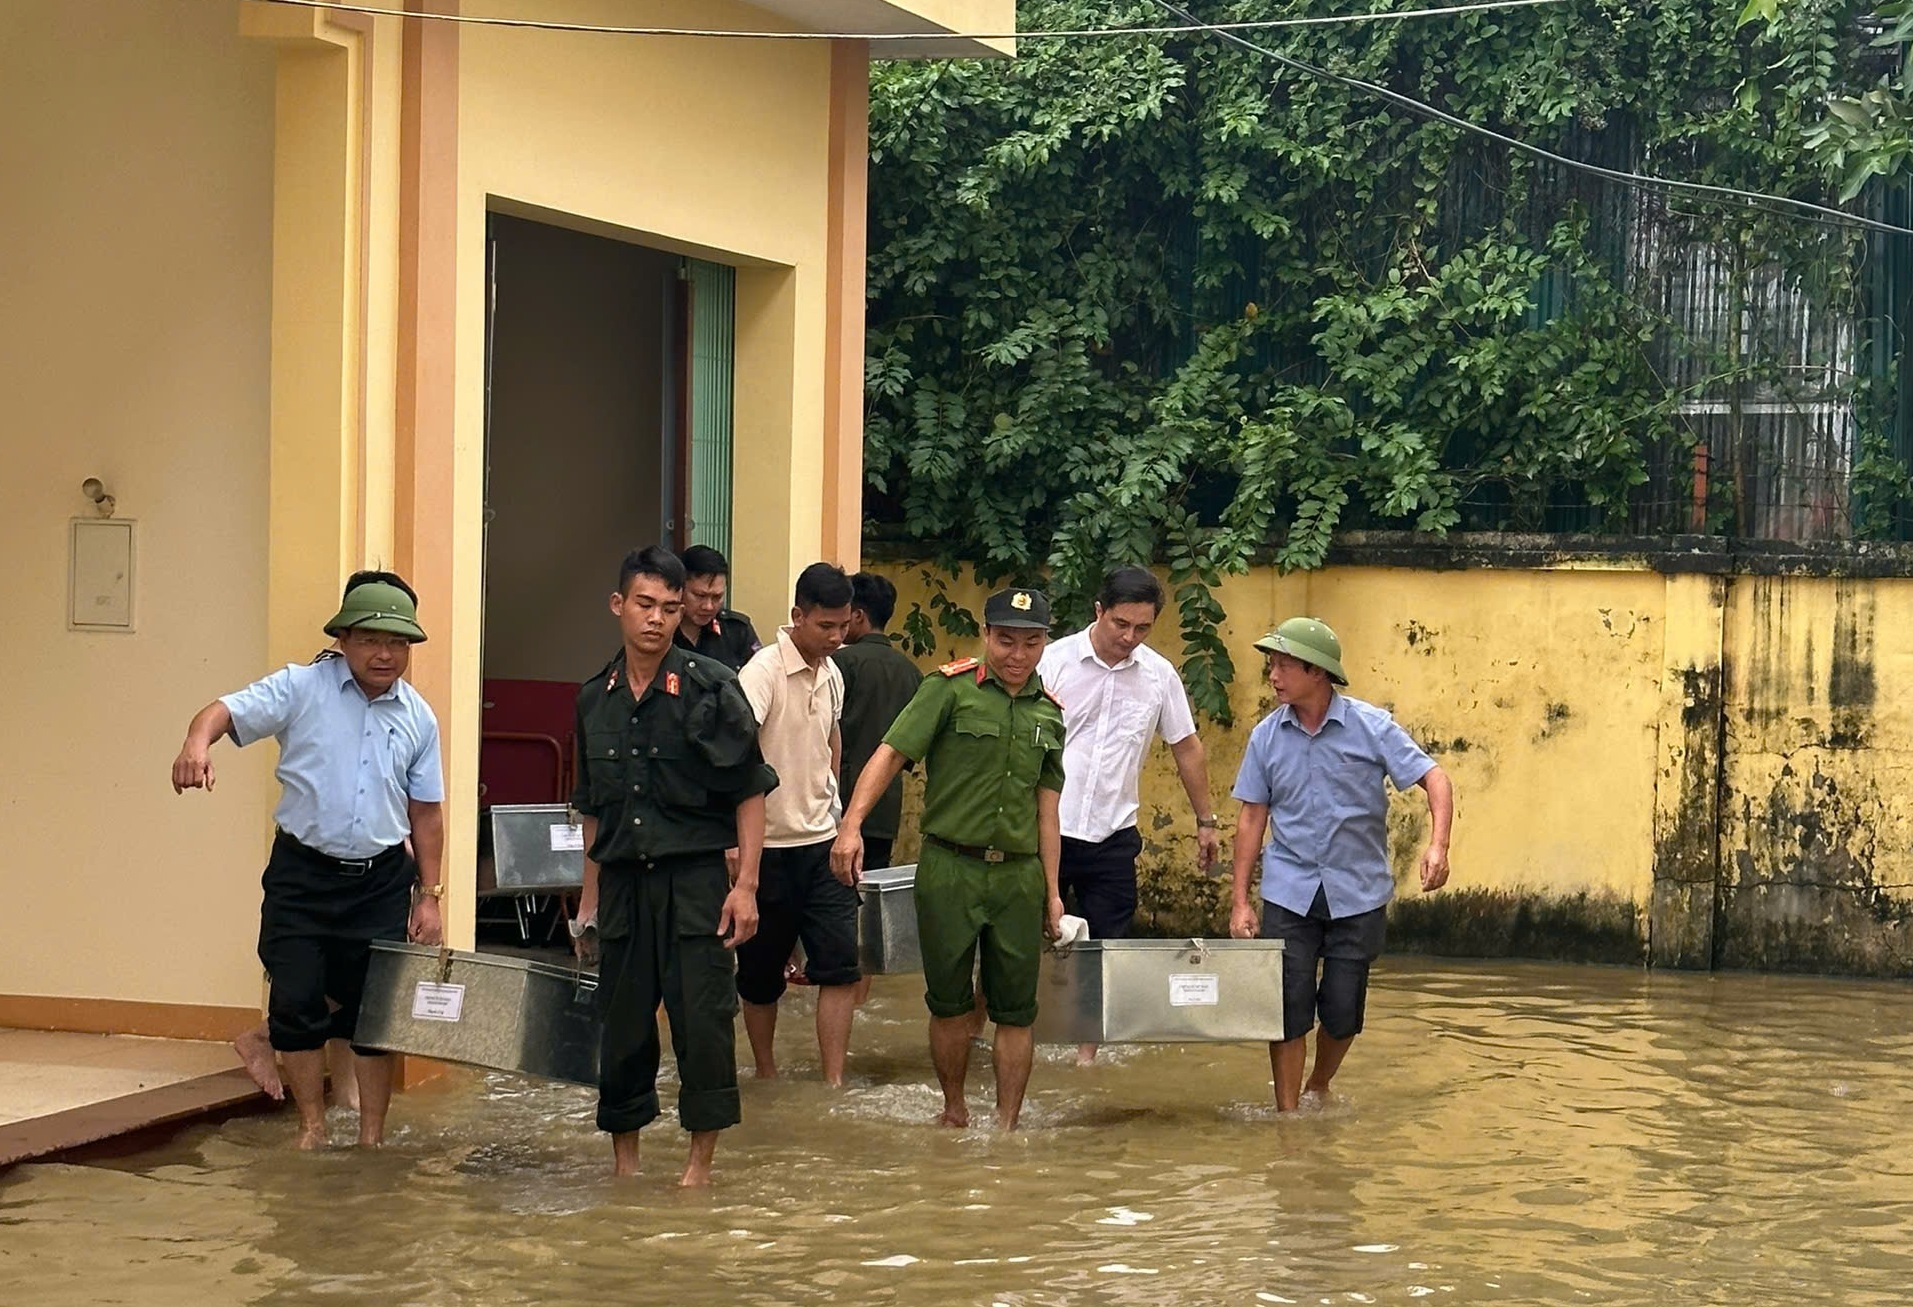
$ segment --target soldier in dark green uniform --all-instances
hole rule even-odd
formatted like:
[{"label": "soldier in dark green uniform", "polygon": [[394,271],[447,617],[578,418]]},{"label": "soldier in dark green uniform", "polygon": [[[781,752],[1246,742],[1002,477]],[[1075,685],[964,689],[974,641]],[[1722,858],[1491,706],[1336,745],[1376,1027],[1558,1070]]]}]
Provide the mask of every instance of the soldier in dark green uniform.
[{"label": "soldier in dark green uniform", "polygon": [[840,876],[862,872],[862,824],[906,761],[925,765],[926,783],[915,897],[923,956],[933,1058],[945,1101],[942,1124],[959,1127],[969,1124],[965,1090],[973,1004],[972,964],[981,947],[981,987],[989,1015],[997,1024],[994,1048],[998,1124],[1015,1129],[1032,1064],[1039,959],[1045,935],[1056,936],[1063,910],[1058,888],[1064,726],[1060,705],[1044,691],[1036,669],[1051,626],[1048,600],[1038,590],[1014,589],[993,594],[985,604],[985,660],[960,659],[927,676],[863,769],[831,855]]},{"label": "soldier in dark green uniform", "polygon": [[[671,552],[655,546],[626,557],[610,605],[623,633],[623,652],[580,690],[577,706],[578,784],[572,803],[582,815],[587,852],[579,921],[597,920],[603,950],[599,993],[603,1022],[597,1126],[613,1135],[615,1173],[637,1172],[639,1130],[659,1115],[656,1081],[661,1054],[656,1012],[661,1001],[666,1010],[680,1079],[679,1116],[692,1139],[684,1186],[707,1184],[718,1132],[740,1121],[733,1024],[739,1006],[730,951],[751,937],[758,923],[755,895],[764,830],[764,796],[777,782],[757,748],[757,728],[747,700],[730,669],[673,645],[684,585],[683,567]],[[725,850],[738,850],[735,884],[726,875]]]},{"label": "soldier in dark green uniform", "polygon": [[687,548],[680,557],[686,574],[683,609],[672,640],[678,646],[717,660],[734,671],[740,670],[761,647],[750,618],[723,606],[728,588],[728,564],[722,552],[708,546],[696,545]]}]

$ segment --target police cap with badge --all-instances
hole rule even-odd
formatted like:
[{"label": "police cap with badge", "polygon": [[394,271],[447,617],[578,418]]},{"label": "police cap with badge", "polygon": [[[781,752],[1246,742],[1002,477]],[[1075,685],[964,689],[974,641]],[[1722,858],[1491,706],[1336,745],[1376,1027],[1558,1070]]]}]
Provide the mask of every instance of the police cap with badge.
[{"label": "police cap with badge", "polygon": [[994,593],[986,600],[984,611],[984,626],[995,627],[1050,630],[1052,624],[1050,603],[1043,591],[1024,588],[1009,588]]}]

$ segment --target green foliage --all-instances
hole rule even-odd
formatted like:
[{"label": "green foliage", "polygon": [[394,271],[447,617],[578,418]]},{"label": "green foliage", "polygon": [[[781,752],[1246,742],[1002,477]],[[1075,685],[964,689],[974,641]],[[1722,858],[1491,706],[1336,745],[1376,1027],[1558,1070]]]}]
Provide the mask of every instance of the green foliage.
[{"label": "green foliage", "polygon": [[[1896,71],[1882,74],[1871,88],[1856,94],[1831,94],[1824,100],[1825,116],[1807,126],[1803,142],[1838,184],[1841,202],[1853,200],[1871,179],[1899,176],[1913,159],[1913,74],[1900,54],[1913,38],[1913,0],[1889,0],[1871,8],[1884,27],[1871,43],[1873,49],[1893,52]],[[1770,33],[1784,33],[1788,20],[1795,17],[1793,0],[1749,0],[1739,19],[1739,25],[1760,24]]]},{"label": "green foliage", "polygon": [[[878,64],[872,78],[867,467],[878,525],[947,568],[971,563],[987,581],[1043,575],[1069,618],[1111,565],[1167,562],[1191,690],[1202,712],[1226,720],[1233,667],[1219,637],[1215,587],[1262,557],[1288,568],[1320,566],[1338,528],[1374,525],[1444,533],[1490,504],[1507,525],[1541,530],[1564,502],[1587,524],[1622,529],[1659,448],[1673,440],[1679,396],[1655,369],[1669,319],[1623,284],[1633,197],[1207,38],[1025,41],[1016,61]],[[1823,200],[1820,167],[1799,144],[1830,98],[1861,91],[1856,2],[1788,0],[1761,22],[1737,28],[1738,9],[1701,0],[1577,0],[1558,6],[1386,24],[1291,29],[1262,38],[1312,63],[1402,90],[1495,129],[1581,158]],[[1682,200],[1688,234],[1803,268],[1846,268],[1846,238],[1734,204]],[[1024,0],[1018,22],[1027,29],[1152,24],[1164,11],[1140,0]],[[1195,5],[1211,21],[1304,12],[1275,0]],[[956,628],[943,598],[905,620],[912,641]]]}]

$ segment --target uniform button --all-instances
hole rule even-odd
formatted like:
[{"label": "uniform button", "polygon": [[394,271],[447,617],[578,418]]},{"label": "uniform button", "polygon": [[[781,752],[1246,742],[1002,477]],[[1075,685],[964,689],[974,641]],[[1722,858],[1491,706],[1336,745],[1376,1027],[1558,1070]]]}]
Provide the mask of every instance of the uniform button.
[{"label": "uniform button", "polygon": [[653,756],[657,756],[658,752],[657,746],[656,748],[655,746],[650,749],[650,754]]},{"label": "uniform button", "polygon": [[638,719],[635,715],[631,719],[631,723],[634,725],[638,724]]},{"label": "uniform button", "polygon": [[642,822],[641,818],[634,818],[632,823],[634,827],[642,826]]},{"label": "uniform button", "polygon": [[611,757],[615,757],[617,752],[615,748],[607,749],[607,756]]}]

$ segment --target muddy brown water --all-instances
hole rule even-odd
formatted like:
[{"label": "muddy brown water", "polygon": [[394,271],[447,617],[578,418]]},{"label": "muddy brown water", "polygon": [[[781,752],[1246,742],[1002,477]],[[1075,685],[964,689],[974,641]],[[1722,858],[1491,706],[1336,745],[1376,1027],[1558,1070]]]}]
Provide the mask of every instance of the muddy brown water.
[{"label": "muddy brown water", "polygon": [[[804,998],[779,1033],[790,1079],[745,1085],[745,1125],[723,1137],[714,1189],[686,1195],[673,1189],[684,1137],[666,1122],[646,1132],[646,1177],[613,1183],[587,1091],[481,1073],[399,1099],[386,1150],[293,1154],[288,1114],[189,1129],[161,1148],[110,1164],[21,1166],[0,1179],[0,1304],[91,1305],[590,1303],[1235,1304],[1904,1304],[1913,1301],[1913,1042],[1909,986],[1806,979],[1388,959],[1373,986],[1369,1024],[1327,1106],[1278,1120],[1270,1110],[1266,1053],[1249,1046],[1125,1046],[1083,1072],[1059,1049],[1040,1056],[1022,1133],[937,1130],[917,982],[885,976],[857,1023],[851,1087],[834,1094],[816,1080]],[[987,1057],[972,1067],[972,1109],[985,1117]]]}]

